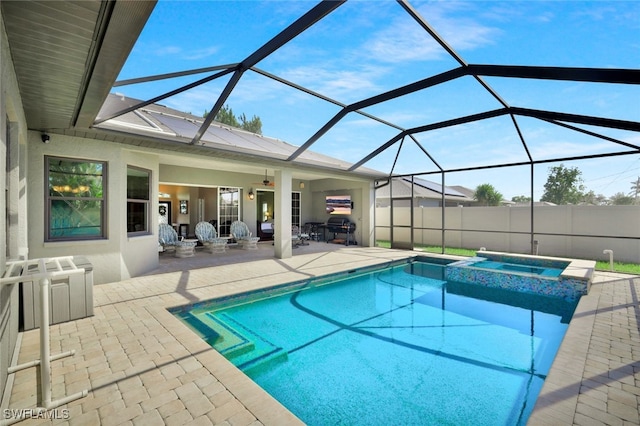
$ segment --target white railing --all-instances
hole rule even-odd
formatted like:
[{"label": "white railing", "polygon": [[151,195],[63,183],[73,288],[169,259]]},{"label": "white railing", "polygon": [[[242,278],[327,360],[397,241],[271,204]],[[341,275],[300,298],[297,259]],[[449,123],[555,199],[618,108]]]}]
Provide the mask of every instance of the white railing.
[{"label": "white railing", "polygon": [[[86,269],[76,267],[72,257],[68,257],[43,258],[18,261],[11,261],[6,263],[6,270],[0,279],[0,286],[15,284],[24,281],[39,281],[41,289],[40,298],[40,311],[41,315],[40,334],[40,359],[17,365],[8,368],[8,375],[31,367],[40,366],[40,406],[35,410],[50,410],[87,396],[88,390],[83,391],[54,400],[51,395],[51,369],[50,362],[76,354],[73,350],[51,356],[50,351],[49,324],[49,299],[50,283],[53,278],[66,277],[77,274],[84,274]],[[25,419],[19,416],[9,419],[0,420],[0,426],[8,425]],[[30,409],[25,410],[12,410],[16,412],[24,411],[26,414]]]}]

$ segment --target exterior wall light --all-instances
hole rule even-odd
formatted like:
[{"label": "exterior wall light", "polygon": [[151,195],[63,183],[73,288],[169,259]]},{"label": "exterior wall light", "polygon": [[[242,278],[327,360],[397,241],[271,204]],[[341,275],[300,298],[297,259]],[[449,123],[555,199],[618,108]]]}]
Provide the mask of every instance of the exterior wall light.
[{"label": "exterior wall light", "polygon": [[249,201],[250,200],[254,200],[255,196],[252,190],[250,190],[248,194]]}]

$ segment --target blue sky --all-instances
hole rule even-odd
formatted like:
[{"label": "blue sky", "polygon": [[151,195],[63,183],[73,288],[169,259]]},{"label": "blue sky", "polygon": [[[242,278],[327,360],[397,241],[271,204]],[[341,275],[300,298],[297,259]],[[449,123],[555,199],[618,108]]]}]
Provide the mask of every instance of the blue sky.
[{"label": "blue sky", "polygon": [[[640,68],[640,1],[423,2],[413,0],[411,4],[467,63],[616,68]],[[351,1],[343,5],[256,66],[346,105],[459,66],[455,61],[421,29],[395,1]],[[240,62],[317,3],[309,1],[159,1],[122,71],[119,80]],[[248,70],[226,102],[236,114],[261,117],[264,134],[300,146],[341,108],[288,87]],[[640,86],[486,78],[486,82],[511,106],[640,121]],[[523,161],[527,158],[510,119],[503,117],[416,135],[438,164],[447,169]],[[408,128],[498,108],[500,104],[469,76],[365,109],[368,113],[404,128]],[[354,163],[397,134],[397,130],[357,114],[350,114],[310,148]],[[534,159],[625,151],[624,147],[532,119],[517,118]],[[640,155],[628,155],[564,164],[581,169],[586,189],[609,196],[617,192],[628,192],[640,175]],[[472,187],[489,182],[507,198],[530,194],[530,167],[447,174],[446,184]],[[167,106],[200,115],[211,108],[228,79],[224,77],[162,101]],[[145,100],[206,76],[198,75],[157,82],[117,87],[114,91]],[[394,170],[398,173],[430,172],[438,169],[411,141],[405,141]],[[388,173],[398,152],[396,145],[365,166]],[[537,165],[534,172],[535,200],[542,195],[550,164]],[[640,144],[640,135],[627,132],[589,128],[629,143]],[[440,175],[426,175],[426,179],[440,181]]]}]

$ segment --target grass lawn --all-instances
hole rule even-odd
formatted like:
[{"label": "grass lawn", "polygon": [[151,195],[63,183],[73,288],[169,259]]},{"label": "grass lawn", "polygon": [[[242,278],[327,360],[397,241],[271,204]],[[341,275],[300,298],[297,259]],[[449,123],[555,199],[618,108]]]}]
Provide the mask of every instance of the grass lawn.
[{"label": "grass lawn", "polygon": [[[613,268],[614,272],[640,275],[640,265],[631,263],[614,262]],[[477,250],[456,248],[445,248],[445,254],[471,257],[476,255]],[[440,254],[442,251],[440,246],[416,246],[416,250],[421,250],[427,252]],[[607,261],[596,261],[596,270],[605,271],[610,271],[610,263]],[[380,247],[390,248],[390,241],[377,241],[376,245]]]}]

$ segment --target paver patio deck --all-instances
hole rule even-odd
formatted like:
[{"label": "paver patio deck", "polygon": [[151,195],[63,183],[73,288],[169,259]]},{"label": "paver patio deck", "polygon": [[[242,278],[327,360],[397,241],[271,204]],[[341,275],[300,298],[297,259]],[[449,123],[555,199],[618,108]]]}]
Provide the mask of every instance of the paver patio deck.
[{"label": "paver patio deck", "polygon": [[[230,250],[223,254],[198,253],[194,258],[174,259],[162,254],[160,268],[150,275],[94,287],[95,313],[93,317],[52,326],[50,330],[52,354],[75,349],[75,356],[52,362],[52,393],[54,399],[86,389],[89,395],[57,409],[58,419],[28,419],[19,424],[120,425],[195,424],[268,425],[301,424],[298,419],[170,314],[166,308],[329,273],[357,268],[413,256],[415,252],[370,248],[338,246],[316,243],[296,249],[291,259],[274,259],[272,245],[264,242],[257,251]],[[589,296],[582,298],[529,421],[533,425],[584,424],[640,424],[638,414],[640,394],[640,277],[598,272]],[[37,402],[37,370],[33,368],[15,373],[9,409],[35,408]],[[19,363],[39,358],[38,330],[22,333]]]}]

